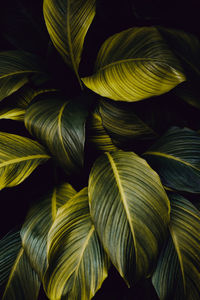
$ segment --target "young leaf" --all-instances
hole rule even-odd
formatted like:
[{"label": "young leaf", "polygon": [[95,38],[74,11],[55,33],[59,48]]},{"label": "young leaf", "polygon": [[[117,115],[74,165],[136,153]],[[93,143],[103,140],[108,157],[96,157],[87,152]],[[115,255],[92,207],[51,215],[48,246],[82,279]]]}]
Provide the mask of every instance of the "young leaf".
[{"label": "young leaf", "polygon": [[170,299],[199,299],[200,295],[200,220],[200,213],[194,206],[194,205],[180,195],[171,194],[170,198],[171,204],[171,209],[170,232],[171,236],[170,236],[166,246],[163,249],[160,255],[156,269],[152,279],[153,284],[161,300]]},{"label": "young leaf", "polygon": [[90,211],[95,227],[104,247],[112,262],[128,285],[132,285],[141,278],[150,274],[159,253],[160,247],[165,240],[169,219],[170,203],[158,176],[149,166],[144,160],[132,152],[116,151],[117,152],[106,153],[98,158],[91,171],[89,179],[89,191]]},{"label": "young leaf", "polygon": [[23,299],[30,300],[37,300],[38,298],[40,287],[40,282],[37,275],[32,269],[30,265],[29,261],[25,253],[23,248],[20,248],[16,259],[13,265],[4,293],[2,300],[25,300]]},{"label": "young leaf", "polygon": [[42,63],[37,56],[34,55],[27,52],[17,51],[9,51],[5,52],[1,52],[0,55],[0,100],[1,100],[10,95],[16,91],[24,85],[27,81],[27,75],[34,73],[44,73],[44,67]]},{"label": "young leaf", "polygon": [[84,148],[85,138],[85,123],[88,112],[87,107],[84,102],[78,101],[68,101],[58,94],[50,94],[46,93],[38,96],[37,99],[38,101],[31,105],[28,109],[25,116],[25,123],[26,127],[32,135],[37,137],[43,144],[47,146],[49,150],[56,158],[67,174],[75,173],[78,172],[83,165]]},{"label": "young leaf", "polygon": [[200,136],[198,133],[187,128],[182,129],[177,127],[173,127],[166,132],[148,151],[143,154],[144,157],[149,163],[158,173],[161,178],[162,182],[165,186],[169,187],[175,190],[190,192],[195,193],[200,193]]},{"label": "young leaf", "polygon": [[0,286],[8,279],[9,275],[18,253],[21,247],[21,240],[19,231],[17,232],[11,232],[9,233],[4,237],[0,240]]},{"label": "young leaf", "polygon": [[102,46],[99,52],[96,63],[95,73],[89,77],[81,78],[86,86],[95,92],[105,97],[115,100],[132,102],[155,96],[160,95],[169,91],[180,83],[186,80],[179,62],[170,50],[155,27],[142,27],[138,28],[131,28],[116,34],[106,40]]},{"label": "young leaf", "polygon": [[48,160],[50,157],[46,152],[44,148],[38,143],[28,138],[4,132],[0,132],[0,189],[7,187],[12,187],[19,184],[27,178],[34,170],[38,165]]},{"label": "young leaf", "polygon": [[53,43],[58,51],[62,56],[67,64],[70,65],[76,74],[81,86],[82,84],[78,73],[78,69],[81,57],[85,37],[95,15],[95,0],[44,0],[44,4],[43,8],[44,12],[44,16],[47,28]]},{"label": "young leaf", "polygon": [[52,192],[43,200],[38,203],[31,209],[21,230],[22,243],[26,253],[29,259],[32,266],[39,276],[41,280],[47,267],[47,236],[50,228],[56,217],[57,210],[76,194],[76,192],[70,184],[66,183],[54,188]]},{"label": "young leaf", "polygon": [[84,188],[63,206],[59,209],[54,222],[49,232],[48,239],[48,256],[49,266],[44,278],[44,284],[47,294],[50,299],[64,299],[64,297],[69,300],[77,299],[78,300],[87,300],[92,298],[103,282],[107,275],[108,265],[108,259],[100,243],[90,216],[88,202],[88,192],[87,188]]}]

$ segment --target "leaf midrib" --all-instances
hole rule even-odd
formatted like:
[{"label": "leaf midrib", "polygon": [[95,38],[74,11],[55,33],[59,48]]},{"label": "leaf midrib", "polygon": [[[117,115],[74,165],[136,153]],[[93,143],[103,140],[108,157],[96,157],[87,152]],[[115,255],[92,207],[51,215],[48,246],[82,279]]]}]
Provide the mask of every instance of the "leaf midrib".
[{"label": "leaf midrib", "polygon": [[32,155],[18,158],[12,159],[11,160],[0,163],[0,168],[8,165],[13,164],[19,163],[23,161],[36,159],[45,158],[50,158],[50,156],[46,154],[42,155]]}]

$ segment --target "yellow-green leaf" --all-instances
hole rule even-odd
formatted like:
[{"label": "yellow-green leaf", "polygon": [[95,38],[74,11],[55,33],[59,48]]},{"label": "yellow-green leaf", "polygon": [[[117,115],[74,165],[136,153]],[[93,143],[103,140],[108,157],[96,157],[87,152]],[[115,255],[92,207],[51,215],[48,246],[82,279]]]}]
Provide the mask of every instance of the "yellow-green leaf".
[{"label": "yellow-green leaf", "polygon": [[57,93],[51,94],[46,93],[38,96],[37,99],[38,101],[32,104],[28,109],[25,116],[25,123],[26,127],[32,135],[37,137],[43,144],[47,146],[49,150],[55,157],[67,174],[69,174],[80,171],[83,165],[85,134],[85,124],[88,111],[84,101],[68,101]]},{"label": "yellow-green leaf", "polygon": [[132,102],[155,96],[160,95],[169,91],[180,83],[186,80],[179,62],[178,60],[170,50],[155,27],[134,27],[116,34],[107,39],[102,46],[99,52],[96,63],[95,73],[88,77],[81,78],[86,86],[102,96],[121,101],[128,101]]},{"label": "yellow-green leaf", "polygon": [[160,255],[156,269],[152,279],[153,284],[161,300],[174,299],[185,299],[196,300],[200,298],[200,214],[198,210],[191,202],[179,195],[172,194],[170,195],[171,207],[171,218],[169,227],[170,231],[170,236],[166,246],[163,249]]},{"label": "yellow-green leaf", "polygon": [[90,216],[88,202],[88,193],[87,188],[84,188],[63,206],[59,209],[54,222],[49,232],[48,239],[48,258],[49,266],[44,278],[44,285],[49,299],[87,300],[92,298],[101,285],[107,275],[108,265],[108,259],[103,249],[99,240]]},{"label": "yellow-green leaf", "polygon": [[43,8],[45,21],[46,23],[47,29],[54,44],[59,53],[61,54],[67,64],[71,66],[75,72],[78,79],[81,85],[82,85],[79,77],[78,70],[79,65],[83,48],[85,37],[95,15],[95,8],[96,0],[44,0],[44,4]]},{"label": "yellow-green leaf", "polygon": [[165,239],[169,221],[170,203],[158,176],[150,167],[147,162],[132,152],[116,151],[117,152],[106,153],[99,157],[92,168],[89,179],[89,191],[90,211],[95,227],[104,247],[112,262],[128,285],[134,285],[136,281],[150,274],[158,256],[160,248]]},{"label": "yellow-green leaf", "polygon": [[27,138],[21,136],[3,132],[0,132],[0,189],[7,187],[12,187],[19,184],[27,178],[34,170],[38,165],[48,160],[50,157],[46,152],[44,148],[37,142]]},{"label": "yellow-green leaf", "polygon": [[76,194],[76,192],[70,184],[66,183],[59,186],[55,187],[51,193],[48,194],[46,198],[39,202],[31,209],[21,230],[22,243],[26,253],[29,259],[32,266],[39,276],[41,280],[47,267],[47,249],[46,251],[47,243],[47,238],[48,232],[54,220],[55,220],[58,208],[65,204],[66,202]]}]

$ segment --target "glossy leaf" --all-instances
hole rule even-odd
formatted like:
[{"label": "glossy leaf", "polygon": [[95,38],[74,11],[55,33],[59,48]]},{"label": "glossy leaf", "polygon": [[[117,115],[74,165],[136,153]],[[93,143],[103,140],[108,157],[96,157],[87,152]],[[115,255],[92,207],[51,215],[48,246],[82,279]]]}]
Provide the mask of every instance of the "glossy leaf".
[{"label": "glossy leaf", "polygon": [[59,209],[54,222],[50,230],[48,237],[48,256],[49,266],[44,279],[44,285],[49,299],[78,299],[82,300],[91,299],[94,295],[96,291],[100,288],[103,281],[107,277],[108,261],[107,256],[104,251],[99,240],[90,216],[88,202],[88,193],[87,188],[84,188],[63,206]]},{"label": "glossy leaf", "polygon": [[46,152],[44,148],[37,142],[27,138],[21,136],[3,132],[0,132],[0,189],[7,187],[12,187],[19,184],[27,178],[34,170],[38,165],[47,161],[50,157]]},{"label": "glossy leaf", "polygon": [[79,65],[83,48],[85,37],[95,15],[95,5],[96,1],[94,0],[44,0],[44,16],[47,28],[51,38],[55,46],[58,51],[62,56],[67,64],[71,66],[75,72],[78,79],[81,85],[82,85],[79,77],[78,70]]},{"label": "glossy leaf", "polygon": [[187,128],[182,129],[177,127],[173,127],[154,144],[148,151],[143,154],[144,158],[148,161],[152,168],[156,170],[161,178],[163,184],[175,190],[190,192],[195,193],[200,193],[200,136],[198,133]]},{"label": "glossy leaf", "polygon": [[85,138],[85,123],[88,112],[87,111],[87,107],[84,102],[78,101],[68,101],[58,94],[50,94],[45,94],[37,96],[38,101],[32,104],[28,109],[25,116],[25,123],[26,127],[31,134],[39,139],[43,144],[47,146],[49,150],[56,158],[67,174],[70,174],[79,171],[83,165],[84,148]]},{"label": "glossy leaf", "polygon": [[9,275],[18,253],[21,247],[21,240],[19,231],[17,232],[11,232],[9,233],[4,237],[0,240],[0,286],[8,279]]},{"label": "glossy leaf", "polygon": [[139,141],[144,140],[151,140],[156,138],[157,134],[135,114],[133,105],[129,103],[118,103],[111,101],[105,99],[100,102],[100,109],[99,109],[102,120],[103,125],[111,137],[114,144],[121,148],[130,149]]},{"label": "glossy leaf", "polygon": [[82,78],[84,84],[95,92],[103,96],[115,100],[132,102],[137,101],[154,96],[160,95],[169,91],[181,82],[185,81],[185,77],[177,59],[170,50],[155,27],[142,27],[138,28],[134,27],[116,34],[106,40],[100,50],[96,62],[95,73],[88,77]]},{"label": "glossy leaf", "polygon": [[52,192],[43,200],[39,202],[31,209],[21,230],[21,234],[23,246],[32,266],[39,276],[41,280],[47,267],[47,238],[48,232],[52,224],[55,219],[58,208],[65,204],[68,200],[76,194],[76,192],[71,185],[66,183],[54,188]]},{"label": "glossy leaf", "polygon": [[25,253],[23,248],[21,248],[18,253],[17,257],[13,265],[4,293],[2,300],[25,300],[23,299],[30,300],[37,300],[38,298],[40,287],[40,282],[37,275],[32,269],[30,265],[29,261]]},{"label": "glossy leaf", "polygon": [[200,214],[193,204],[181,196],[173,193],[170,197],[171,202],[171,206],[170,235],[167,245],[163,249],[159,258],[157,267],[153,276],[152,280],[159,297],[161,300],[168,299],[186,299],[197,300],[200,296],[200,221]]},{"label": "glossy leaf", "polygon": [[108,151],[108,152],[117,150],[117,148],[113,143],[110,137],[103,126],[101,116],[99,113],[99,112],[96,108],[96,111],[92,113],[92,114],[88,122],[88,135],[87,133],[88,140],[95,149],[101,151],[105,152]]},{"label": "glossy leaf", "polygon": [[44,67],[42,63],[37,56],[34,55],[27,52],[17,51],[9,51],[5,52],[1,52],[0,55],[0,100],[1,100],[10,95],[16,91],[24,85],[27,81],[27,75],[35,73],[44,73]]},{"label": "glossy leaf", "polygon": [[98,158],[91,171],[89,181],[89,191],[90,211],[96,229],[105,249],[114,265],[125,280],[128,285],[134,285],[136,281],[150,274],[155,263],[161,246],[165,239],[169,217],[170,206],[168,198],[158,176],[143,159],[132,152],[116,151],[117,152],[106,153]]}]

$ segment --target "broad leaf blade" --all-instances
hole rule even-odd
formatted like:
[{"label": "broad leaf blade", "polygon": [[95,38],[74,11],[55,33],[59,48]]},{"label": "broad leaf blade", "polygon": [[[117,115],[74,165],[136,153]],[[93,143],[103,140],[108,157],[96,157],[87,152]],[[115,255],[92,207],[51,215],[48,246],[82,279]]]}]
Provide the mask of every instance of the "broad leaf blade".
[{"label": "broad leaf blade", "polygon": [[149,163],[158,173],[162,180],[163,184],[173,189],[183,191],[195,193],[200,193],[200,135],[196,132],[186,128],[181,129],[177,127],[173,127],[154,144],[148,151],[143,154],[144,157]]},{"label": "broad leaf blade", "polygon": [[7,187],[12,187],[19,184],[27,178],[34,170],[38,165],[48,160],[50,157],[46,152],[44,148],[38,143],[28,138],[4,132],[0,132],[0,189]]},{"label": "broad leaf blade", "polygon": [[9,233],[4,237],[0,240],[0,286],[8,279],[9,275],[18,253],[21,247],[21,242],[20,233],[18,232],[13,232]]},{"label": "broad leaf blade", "polygon": [[43,200],[38,203],[31,209],[21,230],[22,243],[26,253],[29,259],[32,266],[39,276],[41,280],[47,267],[47,236],[50,228],[52,224],[56,217],[57,210],[76,194],[76,192],[71,185],[66,183],[54,188],[52,192]]},{"label": "broad leaf blade", "polygon": [[169,214],[170,206],[168,198],[158,176],[149,166],[145,161],[132,152],[116,151],[117,152],[106,153],[97,159],[91,171],[89,182],[89,197],[91,214],[95,227],[104,246],[110,257],[112,262],[122,276],[129,285],[133,285],[138,280],[150,274],[158,255],[160,247],[164,241],[169,220]]},{"label": "broad leaf blade", "polygon": [[152,280],[160,299],[199,299],[200,295],[200,220],[200,212],[188,200],[179,195],[171,194],[170,198],[171,202],[171,210],[170,231],[171,235],[168,241],[167,246],[163,249],[159,258],[157,267],[153,276]]},{"label": "broad leaf blade", "polygon": [[104,251],[99,240],[90,216],[88,202],[88,193],[87,188],[84,188],[62,207],[58,211],[56,218],[50,230],[48,237],[48,251],[49,267],[45,275],[44,282],[47,294],[50,299],[60,299],[64,297],[71,300],[76,299],[84,300],[92,298],[97,290],[100,288],[103,281],[107,277],[108,261],[107,256]]},{"label": "broad leaf blade", "polygon": [[1,88],[0,96],[0,100],[1,100],[10,95],[16,91],[24,85],[27,81],[27,75],[34,73],[45,73],[44,66],[38,57],[34,55],[27,52],[17,51],[9,51],[5,52],[0,52],[0,90]]},{"label": "broad leaf blade", "polygon": [[87,32],[90,26],[95,15],[95,0],[44,0],[44,4],[43,8],[44,12],[44,16],[47,28],[53,43],[58,51],[62,56],[67,64],[71,66],[75,72],[78,79],[81,85],[80,77],[79,79],[78,69],[82,53],[84,40]]},{"label": "broad leaf blade", "polygon": [[114,35],[105,41],[100,50],[97,59],[95,73],[88,77],[82,78],[84,84],[95,92],[105,97],[115,100],[132,102],[159,95],[167,92],[183,81],[185,81],[185,77],[183,73],[178,60],[168,48],[167,44],[164,42],[157,29],[153,27],[142,27],[140,28],[132,28],[121,32]]},{"label": "broad leaf blade", "polygon": [[37,300],[38,298],[40,287],[40,282],[37,275],[32,269],[30,265],[29,261],[25,253],[23,248],[21,248],[13,265],[4,293],[2,300],[25,300],[23,299],[32,300]]},{"label": "broad leaf blade", "polygon": [[87,107],[84,102],[78,101],[68,101],[58,94],[44,94],[37,97],[38,101],[31,105],[28,109],[25,116],[25,123],[26,127],[32,135],[37,137],[43,144],[47,146],[49,150],[56,158],[67,174],[79,172],[83,165],[85,134],[85,123],[88,112]]}]

